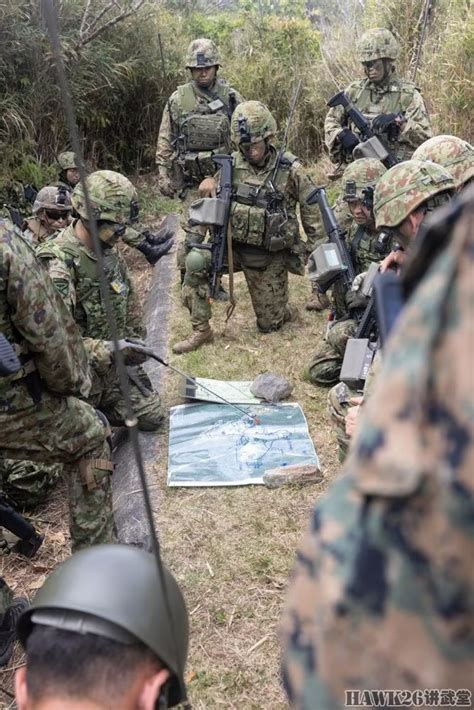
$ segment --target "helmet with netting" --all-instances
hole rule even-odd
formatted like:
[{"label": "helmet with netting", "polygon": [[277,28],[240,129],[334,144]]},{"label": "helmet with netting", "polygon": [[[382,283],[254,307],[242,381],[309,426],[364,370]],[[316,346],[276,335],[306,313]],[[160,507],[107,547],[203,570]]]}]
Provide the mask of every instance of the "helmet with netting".
[{"label": "helmet with netting", "polygon": [[249,101],[239,104],[235,109],[231,119],[231,140],[237,147],[241,142],[250,143],[256,143],[263,139],[269,138],[275,134],[277,129],[276,122],[271,112],[264,104],[259,101]]},{"label": "helmet with netting", "polygon": [[75,153],[71,151],[66,151],[59,154],[58,159],[58,165],[60,170],[62,171],[70,169],[77,169],[78,167]]},{"label": "helmet with netting", "polygon": [[38,214],[38,212],[44,209],[57,210],[68,212],[72,210],[71,196],[68,190],[60,186],[46,186],[39,191],[35,199],[33,206],[33,214]]},{"label": "helmet with netting", "polygon": [[472,145],[466,141],[458,137],[450,135],[438,135],[427,140],[417,148],[412,157],[413,159],[422,160],[429,160],[442,166],[448,170],[455,180],[457,187],[461,187],[474,177],[474,149]]},{"label": "helmet with netting", "polygon": [[205,38],[199,38],[194,40],[189,44],[186,55],[186,68],[195,68],[213,66],[221,66],[219,53],[216,45],[212,40]]},{"label": "helmet with netting", "polygon": [[[100,170],[89,175],[86,182],[92,209],[96,220],[108,221],[121,224],[125,224],[134,221],[138,215],[138,201],[136,189],[128,179],[118,172],[107,170]],[[72,206],[83,219],[89,219],[86,206],[82,184],[80,182],[72,192]]]},{"label": "helmet with netting", "polygon": [[400,47],[398,42],[394,36],[389,30],[382,28],[375,28],[365,32],[357,42],[357,58],[362,63],[385,58],[395,60],[399,57],[400,51]]},{"label": "helmet with netting", "polygon": [[171,672],[169,695],[169,705],[173,706],[184,700],[184,681],[183,674],[187,657],[189,636],[188,616],[183,596],[174,577],[163,567],[164,587],[153,555],[136,547],[115,544],[94,546],[77,552],[55,569],[38,592],[32,604],[19,619],[17,629],[19,639],[24,647],[35,625],[42,625],[68,631],[101,636],[123,644],[141,643],[155,654]]},{"label": "helmet with netting", "polygon": [[374,211],[377,228],[388,227],[396,227],[411,213],[427,201],[442,193],[454,191],[456,184],[454,179],[446,169],[432,162],[412,159],[395,165],[380,178],[376,186],[374,196]]},{"label": "helmet with netting", "polygon": [[342,197],[346,202],[357,201],[363,201],[366,199],[368,190],[373,191],[378,180],[387,170],[385,166],[378,160],[374,158],[360,158],[349,164],[342,177]]}]

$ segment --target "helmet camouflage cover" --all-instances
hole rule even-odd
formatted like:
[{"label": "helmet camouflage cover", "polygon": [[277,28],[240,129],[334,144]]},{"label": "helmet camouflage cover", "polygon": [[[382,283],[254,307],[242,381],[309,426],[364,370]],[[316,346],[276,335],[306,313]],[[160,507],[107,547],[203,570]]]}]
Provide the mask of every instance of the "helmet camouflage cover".
[{"label": "helmet camouflage cover", "polygon": [[46,186],[39,191],[35,199],[33,206],[33,213],[37,214],[40,210],[45,209],[71,211],[72,209],[71,197],[68,191],[64,188],[56,186]]},{"label": "helmet camouflage cover", "polygon": [[450,135],[439,135],[429,139],[419,146],[413,154],[413,159],[422,160],[429,160],[442,166],[448,170],[455,180],[457,187],[460,187],[474,177],[474,149],[472,145],[463,139]]},{"label": "helmet camouflage cover", "polygon": [[358,41],[357,46],[357,57],[360,62],[367,62],[385,58],[395,60],[399,57],[400,51],[399,43],[394,36],[389,30],[382,28],[375,28],[365,32]]},{"label": "helmet camouflage cover", "polygon": [[[135,220],[138,215],[138,201],[136,189],[128,179],[118,172],[107,170],[101,170],[90,174],[87,178],[87,186],[90,200],[96,220],[103,220],[121,224],[125,224]],[[72,206],[83,219],[89,219],[86,207],[83,188],[80,182],[72,192]]]},{"label": "helmet camouflage cover", "polygon": [[343,199],[348,202],[353,201],[363,201],[366,197],[365,191],[369,188],[374,189],[376,184],[381,176],[387,171],[386,167],[378,160],[374,158],[362,158],[356,160],[348,165],[342,177],[342,185]]},{"label": "helmet camouflage cover", "polygon": [[213,66],[221,66],[219,54],[217,47],[212,40],[205,38],[199,38],[192,41],[188,47],[186,55],[186,68],[193,68]]},{"label": "helmet camouflage cover", "polygon": [[173,575],[163,566],[163,572],[166,594],[153,555],[141,549],[126,545],[99,545],[79,551],[55,569],[38,592],[31,606],[19,619],[17,630],[19,640],[24,647],[35,623],[74,632],[95,634],[125,644],[141,642],[157,656],[169,669],[172,675],[169,694],[169,707],[184,700],[182,689],[184,685],[183,673],[187,657],[189,636],[188,616],[183,596]]},{"label": "helmet camouflage cover", "polygon": [[235,109],[231,119],[231,140],[237,147],[241,142],[254,143],[272,136],[276,133],[277,127],[275,119],[269,109],[262,103],[258,101],[249,101],[239,104]]},{"label": "helmet camouflage cover", "polygon": [[378,181],[374,195],[374,210],[377,228],[398,226],[408,215],[429,199],[445,191],[453,191],[455,187],[455,181],[449,172],[441,166],[429,161],[424,162],[414,159],[397,164],[387,171]]},{"label": "helmet camouflage cover", "polygon": [[78,167],[76,157],[74,152],[70,151],[66,151],[59,154],[58,159],[58,164],[61,171],[71,169],[77,169]]}]

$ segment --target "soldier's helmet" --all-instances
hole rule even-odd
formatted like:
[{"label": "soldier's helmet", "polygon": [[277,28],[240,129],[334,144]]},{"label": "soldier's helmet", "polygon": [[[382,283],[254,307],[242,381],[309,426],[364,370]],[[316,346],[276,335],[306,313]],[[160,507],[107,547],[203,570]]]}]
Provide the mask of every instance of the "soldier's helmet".
[{"label": "soldier's helmet", "polygon": [[199,38],[194,40],[189,44],[186,55],[186,68],[190,69],[194,68],[214,66],[221,66],[219,53],[216,45],[212,40],[205,38]]},{"label": "soldier's helmet", "polygon": [[439,135],[429,139],[419,146],[413,154],[412,158],[419,160],[429,160],[442,166],[448,170],[453,177],[456,183],[456,187],[461,187],[474,177],[474,149],[472,145],[463,139],[450,135]]},{"label": "soldier's helmet", "polygon": [[254,100],[241,103],[235,109],[231,119],[231,139],[234,145],[238,147],[240,143],[255,143],[263,139],[269,138],[275,135],[277,128],[276,122],[271,112],[263,103]]},{"label": "soldier's helmet", "polygon": [[374,158],[362,158],[356,160],[348,165],[342,177],[342,194],[343,198],[346,202],[357,201],[366,201],[369,191],[373,192],[379,179],[387,170],[385,166],[378,160]]},{"label": "soldier's helmet", "polygon": [[412,159],[398,164],[387,171],[379,180],[376,186],[374,196],[374,211],[377,228],[398,226],[409,214],[419,207],[426,201],[442,193],[454,191],[456,184],[454,179],[446,169],[432,162]]},{"label": "soldier's helmet", "polygon": [[357,58],[362,63],[385,58],[395,60],[399,57],[400,51],[400,47],[398,42],[394,36],[389,30],[382,28],[375,28],[365,32],[358,41],[357,46]]},{"label": "soldier's helmet", "polygon": [[66,151],[59,154],[57,160],[60,171],[64,171],[70,169],[77,169],[78,167],[77,160],[74,152],[70,151]]},{"label": "soldier's helmet", "polygon": [[[118,172],[107,170],[100,170],[89,175],[86,182],[92,209],[96,220],[106,221],[121,224],[125,224],[135,221],[138,216],[138,199],[136,189],[128,179]],[[72,205],[76,212],[84,219],[89,219],[86,206],[82,184],[80,182],[72,191]]]},{"label": "soldier's helmet", "polygon": [[177,582],[167,569],[163,568],[164,589],[153,555],[130,545],[96,545],[78,552],[55,569],[38,592],[31,606],[18,620],[17,631],[19,640],[24,647],[33,628],[37,624],[75,632],[93,634],[126,644],[142,642],[171,671],[168,706],[173,706],[185,700],[184,680],[183,675],[188,652],[189,630],[187,609]]},{"label": "soldier's helmet", "polygon": [[33,214],[37,215],[42,210],[57,210],[71,213],[72,209],[71,195],[64,187],[50,186],[45,186],[38,193],[33,204]]}]

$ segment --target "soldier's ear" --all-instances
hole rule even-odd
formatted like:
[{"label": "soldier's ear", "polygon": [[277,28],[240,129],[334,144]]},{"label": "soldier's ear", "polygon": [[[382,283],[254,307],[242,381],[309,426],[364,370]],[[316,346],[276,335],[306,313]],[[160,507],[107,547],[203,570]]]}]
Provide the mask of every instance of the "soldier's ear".
[{"label": "soldier's ear", "polygon": [[168,669],[161,669],[148,678],[144,683],[139,695],[137,705],[138,710],[153,710],[159,706],[157,702],[167,682],[170,677],[170,673]]}]

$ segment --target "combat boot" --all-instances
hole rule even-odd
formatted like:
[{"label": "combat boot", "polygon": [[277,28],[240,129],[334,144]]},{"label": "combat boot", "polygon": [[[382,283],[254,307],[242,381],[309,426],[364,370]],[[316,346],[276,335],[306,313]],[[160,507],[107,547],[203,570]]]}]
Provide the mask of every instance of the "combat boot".
[{"label": "combat boot", "polygon": [[0,624],[0,667],[6,666],[10,659],[13,651],[14,643],[16,639],[16,623],[19,617],[29,606],[28,601],[24,598],[19,597],[13,600],[11,605],[6,611]]},{"label": "combat boot", "polygon": [[325,293],[321,293],[317,290],[313,290],[311,298],[306,305],[306,310],[311,311],[322,311],[330,308],[330,302],[328,297]]},{"label": "combat boot", "polygon": [[205,330],[193,330],[192,334],[187,338],[174,344],[172,347],[172,351],[177,354],[182,354],[196,350],[204,344],[212,342],[213,338],[213,330],[209,327]]}]

